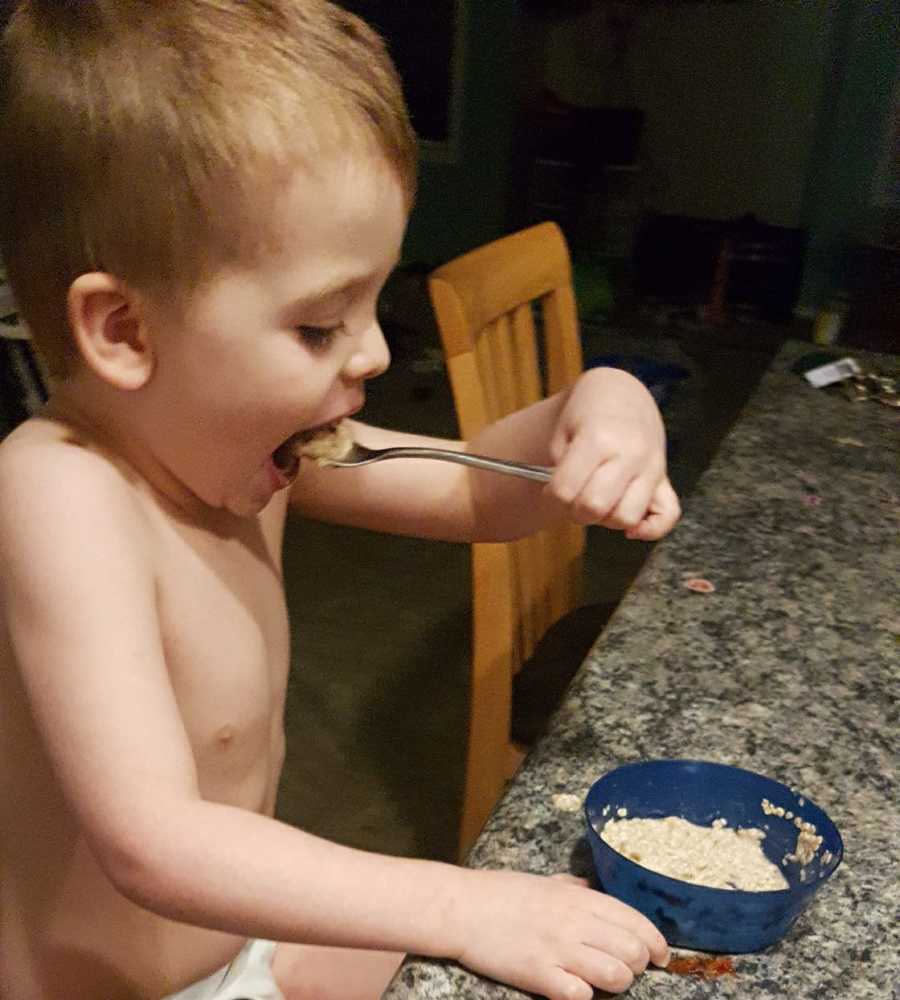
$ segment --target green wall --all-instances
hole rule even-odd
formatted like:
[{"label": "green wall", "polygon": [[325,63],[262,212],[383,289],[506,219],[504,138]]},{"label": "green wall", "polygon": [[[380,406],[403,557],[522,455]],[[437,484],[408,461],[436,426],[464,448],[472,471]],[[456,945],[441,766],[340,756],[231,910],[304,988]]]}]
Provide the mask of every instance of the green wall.
[{"label": "green wall", "polygon": [[518,23],[516,0],[469,0],[465,14],[465,44],[463,78],[463,100],[458,158],[455,162],[435,162],[426,158],[422,161],[418,197],[411,218],[404,250],[404,259],[435,265],[506,232],[510,191],[510,166],[514,131],[516,66],[512,56],[516,49],[515,34]]},{"label": "green wall", "polygon": [[833,71],[820,109],[819,136],[811,157],[801,223],[811,232],[800,306],[813,310],[844,283],[848,246],[860,239],[877,239],[881,223],[874,202],[874,182],[884,149],[900,53],[900,2],[896,0],[841,0],[833,25],[832,52]]}]

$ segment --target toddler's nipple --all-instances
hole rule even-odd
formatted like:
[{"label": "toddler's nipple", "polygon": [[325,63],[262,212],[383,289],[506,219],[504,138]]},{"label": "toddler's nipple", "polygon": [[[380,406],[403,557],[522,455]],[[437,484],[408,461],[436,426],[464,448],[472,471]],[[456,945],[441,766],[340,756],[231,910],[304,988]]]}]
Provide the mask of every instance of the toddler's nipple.
[{"label": "toddler's nipple", "polygon": [[227,749],[231,744],[235,735],[235,727],[231,725],[225,725],[219,729],[216,735],[216,741],[223,749]]}]

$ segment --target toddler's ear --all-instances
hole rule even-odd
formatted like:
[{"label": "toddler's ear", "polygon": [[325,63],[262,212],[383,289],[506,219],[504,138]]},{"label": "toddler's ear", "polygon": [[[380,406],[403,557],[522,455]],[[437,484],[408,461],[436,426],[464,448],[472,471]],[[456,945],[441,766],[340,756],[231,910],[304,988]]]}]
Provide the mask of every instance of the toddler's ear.
[{"label": "toddler's ear", "polygon": [[105,381],[121,389],[132,390],[143,387],[151,377],[155,365],[151,340],[141,316],[136,297],[126,285],[112,274],[92,271],[78,276],[69,288],[67,305],[69,322],[81,356],[86,364]]}]

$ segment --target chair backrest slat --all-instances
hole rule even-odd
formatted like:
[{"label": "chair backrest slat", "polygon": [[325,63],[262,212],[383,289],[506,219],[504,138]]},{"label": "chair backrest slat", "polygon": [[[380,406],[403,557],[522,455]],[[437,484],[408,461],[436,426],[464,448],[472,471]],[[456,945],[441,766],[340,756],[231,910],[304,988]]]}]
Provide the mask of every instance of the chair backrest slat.
[{"label": "chair backrest slat", "polygon": [[516,368],[512,327],[509,315],[505,314],[493,321],[487,329],[487,338],[491,345],[490,355],[492,368],[492,372],[482,373],[483,377],[492,377],[495,383],[499,408],[497,415],[499,417],[515,411],[519,405],[518,387],[516,381]]},{"label": "chair backrest slat", "polygon": [[547,394],[551,395],[571,384],[583,370],[583,358],[580,339],[573,339],[565,334],[573,324],[577,325],[577,313],[573,289],[568,285],[555,290],[544,299],[542,312],[545,340],[547,372]]},{"label": "chair backrest slat", "polygon": [[490,335],[493,331],[487,330],[476,340],[474,354],[477,365],[477,375],[484,398],[484,409],[489,423],[497,420],[504,412],[500,386],[496,374],[496,364],[494,356],[497,351],[494,337]]},{"label": "chair backrest slat", "polygon": [[525,406],[543,396],[538,347],[535,331],[533,310],[530,303],[519,305],[512,313],[512,330],[516,380],[518,390],[517,409]]}]

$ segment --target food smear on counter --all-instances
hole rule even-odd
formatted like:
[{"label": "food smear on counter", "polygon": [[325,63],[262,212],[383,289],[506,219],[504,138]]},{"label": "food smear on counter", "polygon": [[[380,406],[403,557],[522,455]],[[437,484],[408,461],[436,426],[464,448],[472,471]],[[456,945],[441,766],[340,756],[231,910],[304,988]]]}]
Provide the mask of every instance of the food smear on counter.
[{"label": "food smear on counter", "polygon": [[684,586],[693,592],[707,594],[715,591],[715,585],[710,581],[704,578],[691,578],[684,581]]},{"label": "food smear on counter", "polygon": [[670,959],[665,971],[680,975],[695,976],[709,980],[735,974],[735,968],[731,957],[718,955],[685,954],[681,955],[673,954]]}]

